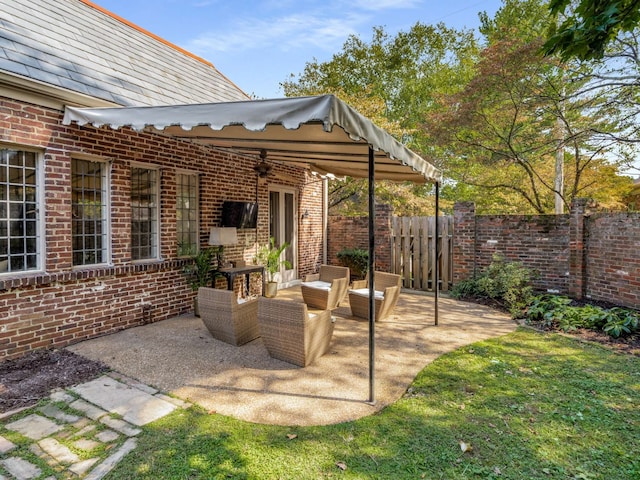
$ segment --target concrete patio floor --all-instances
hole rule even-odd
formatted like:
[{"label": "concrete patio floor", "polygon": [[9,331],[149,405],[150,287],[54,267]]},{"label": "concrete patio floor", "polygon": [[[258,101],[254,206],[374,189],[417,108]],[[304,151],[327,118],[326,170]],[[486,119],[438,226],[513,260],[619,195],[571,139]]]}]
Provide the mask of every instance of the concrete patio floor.
[{"label": "concrete patio floor", "polygon": [[[89,358],[103,362],[116,371],[213,412],[252,422],[283,425],[322,425],[348,421],[372,414],[400,398],[419,372],[429,363],[444,353],[477,341],[506,334],[514,330],[517,326],[507,315],[484,306],[441,297],[439,325],[434,327],[434,300],[431,296],[404,290],[393,315],[376,324],[375,404],[369,404],[368,321],[352,317],[347,301],[333,312],[337,319],[330,351],[310,366],[300,368],[270,357],[260,338],[240,347],[235,347],[212,338],[200,319],[193,316],[182,316],[130,329],[70,346],[69,350]],[[299,287],[279,291],[278,296],[302,301]]]}]

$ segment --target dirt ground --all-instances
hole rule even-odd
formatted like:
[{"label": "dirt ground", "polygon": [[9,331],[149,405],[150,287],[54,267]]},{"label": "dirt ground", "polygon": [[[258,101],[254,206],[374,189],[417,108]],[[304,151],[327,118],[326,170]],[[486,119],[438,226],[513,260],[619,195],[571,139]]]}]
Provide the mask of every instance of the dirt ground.
[{"label": "dirt ground", "polygon": [[47,397],[54,389],[72,386],[94,378],[108,370],[106,366],[73,353],[66,350],[40,350],[28,354],[18,359],[0,363],[0,413],[35,404],[41,399]]}]

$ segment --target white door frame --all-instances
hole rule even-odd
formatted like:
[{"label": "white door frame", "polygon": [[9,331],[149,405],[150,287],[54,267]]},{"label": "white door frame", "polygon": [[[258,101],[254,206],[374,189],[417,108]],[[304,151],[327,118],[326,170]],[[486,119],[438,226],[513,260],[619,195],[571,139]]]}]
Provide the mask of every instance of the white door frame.
[{"label": "white door frame", "polygon": [[[290,245],[285,253],[292,265],[292,269],[281,269],[278,278],[279,287],[286,288],[297,283],[298,261],[297,254],[298,250],[297,246],[298,242],[298,198],[297,189],[290,187],[275,185],[269,185],[269,236],[276,237],[276,247],[284,240],[289,241]],[[291,195],[290,199],[292,203],[290,213],[290,232],[287,232],[287,215],[285,198],[287,194]],[[272,218],[272,194],[278,194],[279,198],[278,205],[277,219]],[[273,224],[277,220],[277,232],[271,232]]]}]

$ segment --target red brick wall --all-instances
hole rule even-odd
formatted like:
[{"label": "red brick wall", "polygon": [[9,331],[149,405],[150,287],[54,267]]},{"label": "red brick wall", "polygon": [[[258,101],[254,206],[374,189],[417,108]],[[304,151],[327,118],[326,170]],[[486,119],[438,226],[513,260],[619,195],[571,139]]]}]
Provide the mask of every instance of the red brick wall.
[{"label": "red brick wall", "polygon": [[472,278],[476,273],[475,251],[476,233],[476,225],[475,206],[473,202],[458,202],[454,211],[454,232],[453,253],[454,257],[453,280],[454,284],[465,279]]},{"label": "red brick wall", "polygon": [[298,273],[300,278],[304,279],[305,276],[319,271],[319,267],[323,262],[323,251],[326,233],[324,230],[324,219],[322,213],[322,208],[324,200],[325,188],[324,182],[317,177],[309,175],[306,181],[307,187],[299,194],[298,217],[298,230],[299,246],[298,250],[300,258],[306,260],[300,263],[300,267]]},{"label": "red brick wall", "polygon": [[537,289],[567,291],[568,257],[568,246],[566,242],[568,235],[568,215],[546,215],[537,217],[531,216],[484,216],[476,217],[476,268],[482,269],[490,264],[494,254],[501,254],[508,260],[520,262],[534,272],[533,284]]},{"label": "red brick wall", "polygon": [[586,250],[585,261],[585,296],[592,299],[611,301],[618,304],[640,309],[640,213],[629,213],[607,214],[598,213],[587,218],[585,237]]},{"label": "red brick wall", "polygon": [[[346,248],[356,248],[369,250],[368,217],[330,216],[328,222],[328,253],[327,264],[340,265],[336,253]],[[376,205],[375,232],[375,242],[376,270],[390,272],[391,266],[391,251],[392,247],[391,228],[391,220],[394,210],[388,205]]]},{"label": "red brick wall", "polygon": [[[317,240],[322,227],[322,183],[300,168],[275,164],[270,177],[257,181],[253,169],[258,157],[232,155],[226,152],[148,133],[139,133],[129,129],[116,130],[61,125],[62,112],[0,98],[0,141],[16,147],[34,147],[42,150],[44,165],[44,212],[46,251],[45,272],[0,275],[0,360],[19,356],[34,348],[57,347],[143,323],[156,321],[191,311],[193,294],[180,271],[186,260],[177,258],[175,210],[175,175],[177,169],[200,173],[200,236],[202,245],[206,245],[210,227],[219,224],[223,200],[255,201],[257,193],[259,204],[258,229],[238,230],[239,244],[225,248],[225,259],[230,260],[243,259],[251,263],[258,245],[268,241],[268,187],[275,184],[294,188],[298,193],[300,215],[307,210],[310,216],[299,223],[299,274],[314,271],[321,260],[321,241]],[[73,153],[96,156],[111,161],[111,189],[112,265],[106,267],[73,269],[71,251],[71,159]],[[143,263],[131,263],[129,246],[130,228],[129,184],[131,161],[160,167],[161,197],[161,260]]]},{"label": "red brick wall", "polygon": [[473,276],[491,263],[493,254],[500,253],[508,260],[520,262],[535,272],[534,287],[542,291],[552,290],[578,298],[584,297],[607,301],[632,308],[640,308],[640,213],[613,214],[605,213],[589,215],[586,210],[586,199],[576,199],[569,215],[521,216],[501,216],[497,215],[475,216],[474,205],[468,202],[457,203],[454,210],[454,283]]},{"label": "red brick wall", "polygon": [[534,285],[538,290],[555,290],[566,293],[568,289],[569,260],[569,215],[546,215],[542,216],[524,215],[486,215],[476,216],[474,204],[470,202],[458,202],[454,208],[454,284],[479,273],[493,261],[493,256],[497,254],[510,261],[516,261],[531,269],[535,274]]}]

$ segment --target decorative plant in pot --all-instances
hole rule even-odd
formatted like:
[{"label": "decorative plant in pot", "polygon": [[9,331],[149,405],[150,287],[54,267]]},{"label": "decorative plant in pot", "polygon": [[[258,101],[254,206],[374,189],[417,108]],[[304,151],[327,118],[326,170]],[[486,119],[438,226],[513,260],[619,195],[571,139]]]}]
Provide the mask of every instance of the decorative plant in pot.
[{"label": "decorative plant in pot", "polygon": [[[191,257],[191,263],[186,264],[183,268],[183,272],[187,277],[189,283],[193,291],[197,292],[200,287],[205,287],[210,283],[212,273],[216,270],[211,263],[217,253],[215,249],[211,248],[202,249],[195,255]],[[199,317],[199,313],[196,294],[194,301],[194,314]]]},{"label": "decorative plant in pot", "polygon": [[286,268],[291,268],[291,263],[287,260],[280,258],[283,252],[289,245],[289,243],[285,242],[278,247],[275,246],[275,238],[271,237],[269,243],[269,244],[261,246],[258,250],[256,257],[256,263],[263,265],[267,276],[264,295],[267,297],[275,297],[277,293],[277,282],[275,278],[276,274],[280,272],[280,268],[283,266]]}]

